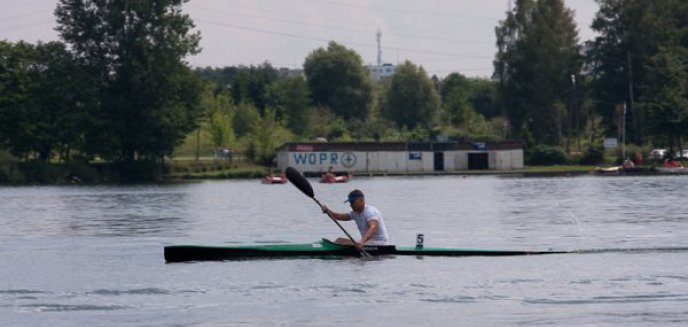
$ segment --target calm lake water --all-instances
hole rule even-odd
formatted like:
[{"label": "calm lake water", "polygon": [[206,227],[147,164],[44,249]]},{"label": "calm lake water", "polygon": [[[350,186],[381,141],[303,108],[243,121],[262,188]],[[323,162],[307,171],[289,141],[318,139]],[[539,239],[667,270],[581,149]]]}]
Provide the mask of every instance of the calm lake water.
[{"label": "calm lake water", "polygon": [[[346,210],[343,200],[350,189],[359,188],[366,193],[368,202],[381,210],[394,243],[413,245],[416,233],[424,233],[426,245],[534,250],[561,250],[582,252],[548,256],[435,258],[391,257],[369,261],[354,258],[328,260],[318,259],[262,260],[165,264],[162,246],[177,243],[224,243],[311,242],[323,237],[333,239],[342,233],[310,200],[291,185],[263,185],[256,181],[212,181],[177,185],[109,186],[0,187],[0,326],[240,326],[263,325],[296,326],[373,326],[614,325],[627,326],[688,326],[688,176],[599,177],[595,176],[544,178],[454,176],[450,177],[356,178],[346,185],[313,184],[317,197],[335,209]],[[352,222],[344,226],[358,236]]]}]

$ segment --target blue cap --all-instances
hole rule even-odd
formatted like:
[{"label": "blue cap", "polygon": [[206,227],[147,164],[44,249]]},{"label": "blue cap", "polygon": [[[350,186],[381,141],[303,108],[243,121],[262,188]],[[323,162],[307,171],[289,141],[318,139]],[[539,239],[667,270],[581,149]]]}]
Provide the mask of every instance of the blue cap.
[{"label": "blue cap", "polygon": [[357,189],[355,189],[349,193],[347,200],[344,201],[350,203],[354,202],[356,199],[360,198],[364,198],[363,192]]}]

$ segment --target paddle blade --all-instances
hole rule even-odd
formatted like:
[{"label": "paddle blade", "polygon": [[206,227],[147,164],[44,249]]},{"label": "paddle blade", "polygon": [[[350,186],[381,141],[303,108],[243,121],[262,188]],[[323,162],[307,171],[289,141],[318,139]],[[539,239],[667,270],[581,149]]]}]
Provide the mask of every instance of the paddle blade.
[{"label": "paddle blade", "polygon": [[313,189],[311,185],[306,178],[293,167],[289,166],[285,172],[287,179],[305,194],[311,198],[314,198],[314,193]]}]

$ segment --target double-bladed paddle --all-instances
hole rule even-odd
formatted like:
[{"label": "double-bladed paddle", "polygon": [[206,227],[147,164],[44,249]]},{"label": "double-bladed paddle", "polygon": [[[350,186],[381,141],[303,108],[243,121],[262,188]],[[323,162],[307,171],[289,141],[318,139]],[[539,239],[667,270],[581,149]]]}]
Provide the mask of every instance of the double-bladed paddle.
[{"label": "double-bladed paddle", "polygon": [[[315,197],[313,189],[311,185],[305,177],[293,167],[289,166],[285,172],[287,179],[301,191],[306,195],[312,199],[321,207],[321,203]],[[353,238],[333,216],[328,209],[327,214],[332,221],[341,229],[352,242],[354,245],[356,242]],[[360,253],[365,257],[370,257],[372,256],[363,249],[359,249]]]}]

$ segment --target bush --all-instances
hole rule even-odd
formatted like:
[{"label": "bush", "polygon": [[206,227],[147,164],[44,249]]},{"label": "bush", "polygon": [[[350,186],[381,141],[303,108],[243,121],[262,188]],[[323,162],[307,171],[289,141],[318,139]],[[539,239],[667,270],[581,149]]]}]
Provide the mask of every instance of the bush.
[{"label": "bush", "polygon": [[17,168],[17,163],[20,161],[9,153],[10,152],[0,150],[0,183],[17,183],[22,181],[23,177]]},{"label": "bush", "polygon": [[587,165],[601,165],[604,161],[605,149],[602,147],[596,147],[590,146],[585,152],[583,156],[580,160],[580,164]]},{"label": "bush", "polygon": [[64,170],[56,165],[40,161],[31,161],[29,162],[20,163],[19,168],[24,176],[24,182],[31,184],[52,184],[64,182]]},{"label": "bush", "polygon": [[567,160],[566,155],[562,148],[553,146],[539,145],[526,152],[527,162],[528,165],[552,165],[565,164]]}]

